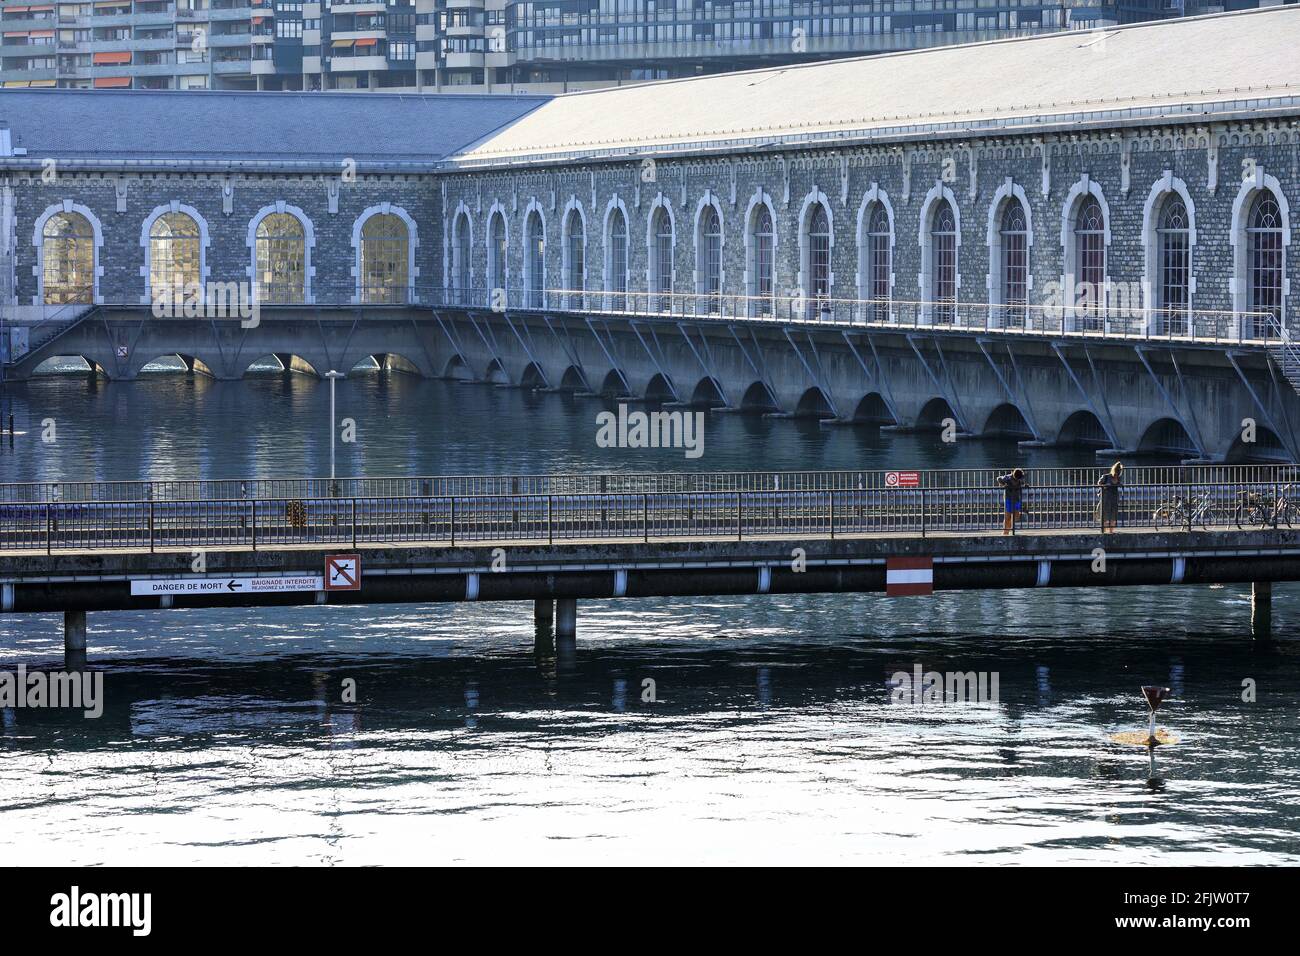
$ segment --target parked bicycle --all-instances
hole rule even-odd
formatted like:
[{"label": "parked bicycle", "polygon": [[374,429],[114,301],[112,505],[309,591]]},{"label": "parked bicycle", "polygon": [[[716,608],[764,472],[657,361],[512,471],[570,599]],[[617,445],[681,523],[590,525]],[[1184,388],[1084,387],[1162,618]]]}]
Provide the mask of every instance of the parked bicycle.
[{"label": "parked bicycle", "polygon": [[1240,530],[1249,527],[1263,528],[1284,525],[1289,528],[1300,522],[1300,503],[1292,497],[1293,486],[1289,484],[1280,489],[1276,497],[1256,492],[1244,491],[1238,494],[1234,517],[1236,525]]},{"label": "parked bicycle", "polygon": [[1212,498],[1208,493],[1187,498],[1181,495],[1176,495],[1171,499],[1161,503],[1153,512],[1152,520],[1155,530],[1196,527],[1206,530],[1212,525],[1219,523],[1219,517]]}]

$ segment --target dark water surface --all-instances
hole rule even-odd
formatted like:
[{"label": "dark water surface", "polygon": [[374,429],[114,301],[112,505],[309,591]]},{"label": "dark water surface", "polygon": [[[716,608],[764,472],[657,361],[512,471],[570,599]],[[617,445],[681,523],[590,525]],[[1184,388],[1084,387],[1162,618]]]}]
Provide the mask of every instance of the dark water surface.
[{"label": "dark water surface", "polygon": [[[1258,648],[1248,639],[1249,593],[1242,587],[967,593],[908,599],[853,595],[582,602],[577,659],[569,664],[534,648],[531,606],[511,604],[280,608],[91,614],[90,662],[105,672],[106,712],[97,721],[53,711],[0,710],[0,859],[48,863],[808,862],[955,863],[1283,863],[1300,861],[1300,672],[1298,591],[1285,585],[1275,591],[1275,643]],[[596,400],[368,372],[339,383],[338,416],[356,419],[358,443],[338,445],[340,474],[806,469],[1092,464],[1091,452],[1018,452],[1010,442],[941,443],[935,438],[725,414],[708,415],[703,458],[596,447]],[[161,373],[129,384],[60,377],[10,387],[1,400],[28,434],[0,453],[0,481],[320,475],[328,471],[328,384],[302,376],[260,375],[235,384]],[[998,672],[998,704],[894,704],[886,681],[918,664],[927,670]],[[58,618],[0,616],[0,669],[59,665],[62,649]],[[1140,684],[1167,683],[1178,695],[1160,720],[1181,742],[1158,753],[1158,782],[1149,782],[1146,751],[1110,742],[1111,733],[1145,726]],[[54,419],[58,441],[37,442],[43,419]],[[344,680],[356,681],[357,703],[342,703]],[[1254,681],[1256,701],[1242,702],[1243,681]]]}]

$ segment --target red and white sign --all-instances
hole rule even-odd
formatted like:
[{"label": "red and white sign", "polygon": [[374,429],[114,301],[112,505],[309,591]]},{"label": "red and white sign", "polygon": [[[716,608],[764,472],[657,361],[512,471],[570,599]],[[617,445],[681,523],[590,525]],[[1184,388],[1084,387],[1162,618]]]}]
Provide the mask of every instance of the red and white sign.
[{"label": "red and white sign", "polygon": [[886,592],[888,596],[905,596],[928,595],[933,593],[933,557],[887,557],[886,574]]},{"label": "red and white sign", "polygon": [[890,488],[916,488],[920,486],[920,471],[890,471],[885,473],[885,487]]},{"label": "red and white sign", "polygon": [[360,590],[361,584],[359,554],[347,554],[345,555],[332,555],[326,557],[324,586],[326,591],[343,590]]}]

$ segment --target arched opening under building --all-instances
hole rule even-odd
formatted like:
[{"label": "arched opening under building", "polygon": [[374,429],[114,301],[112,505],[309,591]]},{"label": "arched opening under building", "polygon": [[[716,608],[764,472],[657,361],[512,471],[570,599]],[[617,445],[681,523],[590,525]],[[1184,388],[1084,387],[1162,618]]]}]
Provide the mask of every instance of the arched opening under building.
[{"label": "arched opening under building", "polygon": [[829,401],[823,391],[818,387],[814,386],[806,390],[797,403],[795,413],[796,417],[819,419],[832,418],[834,414]]},{"label": "arched opening under building", "polygon": [[1090,411],[1080,409],[1069,415],[1059,430],[1056,443],[1063,446],[1104,448],[1112,444],[1102,424],[1096,415]]},{"label": "arched opening under building", "polygon": [[1290,463],[1294,460],[1280,438],[1274,431],[1256,423],[1253,435],[1253,441],[1247,441],[1248,434],[1245,430],[1237,435],[1225,455],[1225,464],[1267,464]]},{"label": "arched opening under building", "polygon": [[695,406],[712,408],[725,406],[726,402],[721,389],[716,380],[710,376],[706,376],[697,383],[692,393],[690,405]]},{"label": "arched opening under building", "polygon": [[1198,455],[1198,450],[1184,426],[1173,418],[1163,418],[1154,422],[1147,428],[1138,445],[1138,453],[1148,455],[1183,457]]},{"label": "arched opening under building", "polygon": [[650,380],[647,386],[645,395],[646,401],[659,403],[677,400],[671,384],[663,374],[657,372]]},{"label": "arched opening under building", "polygon": [[742,397],[741,406],[742,411],[758,413],[780,410],[769,388],[762,381],[756,381],[747,388]]},{"label": "arched opening under building", "polygon": [[881,394],[872,392],[863,397],[855,409],[853,420],[858,423],[881,425],[888,424],[895,424],[895,420]]},{"label": "arched opening under building", "polygon": [[923,407],[917,418],[915,426],[917,430],[926,431],[937,431],[943,429],[946,420],[956,421],[956,417],[947,401],[939,396],[928,401]]},{"label": "arched opening under building", "polygon": [[1010,403],[1004,403],[993,410],[986,421],[982,434],[991,437],[1024,440],[1032,439],[1034,435],[1025,417],[1018,407]]}]

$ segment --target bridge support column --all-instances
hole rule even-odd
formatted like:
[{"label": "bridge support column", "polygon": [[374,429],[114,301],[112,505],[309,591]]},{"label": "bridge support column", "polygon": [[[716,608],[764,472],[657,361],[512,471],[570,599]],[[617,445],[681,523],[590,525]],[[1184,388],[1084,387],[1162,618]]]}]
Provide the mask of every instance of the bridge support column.
[{"label": "bridge support column", "polygon": [[554,599],[547,598],[534,600],[535,652],[549,656],[554,652]]},{"label": "bridge support column", "polygon": [[570,662],[576,653],[576,619],[577,609],[576,598],[558,598],[556,602],[555,629],[558,656]]},{"label": "bridge support column", "polygon": [[1251,625],[1252,638],[1257,641],[1266,641],[1271,640],[1272,582],[1263,582],[1257,581],[1252,584]]},{"label": "bridge support column", "polygon": [[65,670],[80,670],[85,668],[87,661],[87,612],[83,610],[70,610],[64,612],[64,636]]}]

